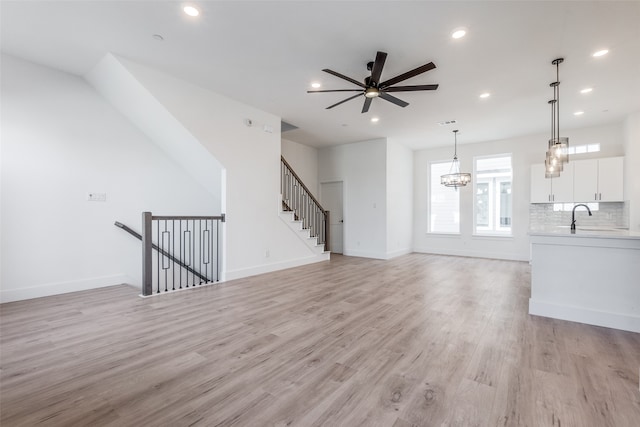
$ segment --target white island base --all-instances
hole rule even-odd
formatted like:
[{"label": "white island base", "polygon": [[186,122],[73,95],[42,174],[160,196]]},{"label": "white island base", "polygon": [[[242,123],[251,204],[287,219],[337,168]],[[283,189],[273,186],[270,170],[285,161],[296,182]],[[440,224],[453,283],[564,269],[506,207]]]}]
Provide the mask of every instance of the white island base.
[{"label": "white island base", "polygon": [[627,232],[599,232],[578,230],[574,235],[568,229],[551,232],[530,232],[531,242],[531,261],[532,265],[531,296],[529,303],[530,314],[640,333],[640,234]]}]

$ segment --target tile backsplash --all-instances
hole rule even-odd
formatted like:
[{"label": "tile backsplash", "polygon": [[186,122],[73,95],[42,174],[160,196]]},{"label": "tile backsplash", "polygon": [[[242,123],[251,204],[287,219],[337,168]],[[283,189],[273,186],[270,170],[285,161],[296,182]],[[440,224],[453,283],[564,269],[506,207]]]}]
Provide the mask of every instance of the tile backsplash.
[{"label": "tile backsplash", "polygon": [[[576,211],[576,223],[580,226],[590,226],[620,228],[629,228],[629,210],[626,202],[599,202],[597,211],[592,209],[593,216],[589,216],[584,207],[579,207]],[[562,211],[554,210],[554,203],[544,204],[530,204],[529,212],[530,220],[530,229],[534,230],[541,229],[548,227],[563,225],[571,225],[572,211]],[[566,204],[571,207],[575,204]]]}]

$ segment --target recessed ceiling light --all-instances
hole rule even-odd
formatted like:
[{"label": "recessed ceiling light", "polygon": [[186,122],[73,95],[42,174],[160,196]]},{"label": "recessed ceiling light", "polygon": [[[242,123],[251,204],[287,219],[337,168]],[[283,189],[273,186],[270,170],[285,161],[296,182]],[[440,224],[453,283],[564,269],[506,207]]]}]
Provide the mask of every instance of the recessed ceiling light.
[{"label": "recessed ceiling light", "polygon": [[609,52],[608,51],[607,49],[602,49],[604,50],[600,50],[592,54],[593,57],[600,57],[605,55]]},{"label": "recessed ceiling light", "polygon": [[482,98],[486,98],[490,97],[490,93],[486,92],[484,93],[483,93],[478,97]]},{"label": "recessed ceiling light", "polygon": [[183,9],[184,12],[188,15],[194,17],[198,16],[200,13],[200,11],[196,8],[193,6],[185,6]]},{"label": "recessed ceiling light", "polygon": [[457,39],[464,37],[466,34],[466,30],[464,29],[458,29],[454,31],[451,36],[452,38]]},{"label": "recessed ceiling light", "polygon": [[377,117],[372,117],[371,120],[372,123],[375,123],[379,121],[379,118]]},{"label": "recessed ceiling light", "polygon": [[311,82],[311,87],[314,88],[320,88],[321,86],[321,84],[317,82],[313,82],[312,84]]},{"label": "recessed ceiling light", "polygon": [[591,92],[592,92],[593,89],[591,88],[585,88],[581,90],[580,93],[585,94]]},{"label": "recessed ceiling light", "polygon": [[574,114],[575,116],[579,116],[584,114],[584,111],[578,111],[574,112]]}]

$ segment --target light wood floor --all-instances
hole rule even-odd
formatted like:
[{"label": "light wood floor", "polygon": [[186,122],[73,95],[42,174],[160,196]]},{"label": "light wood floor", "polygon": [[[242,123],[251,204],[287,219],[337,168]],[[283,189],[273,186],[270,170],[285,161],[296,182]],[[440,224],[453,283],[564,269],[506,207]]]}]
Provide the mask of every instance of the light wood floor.
[{"label": "light wood floor", "polygon": [[176,294],[141,300],[131,286],[120,286],[1,305],[1,426],[217,426],[517,426],[640,426],[640,335],[527,315],[530,275],[528,263],[413,254],[389,261],[333,256],[331,261]]}]

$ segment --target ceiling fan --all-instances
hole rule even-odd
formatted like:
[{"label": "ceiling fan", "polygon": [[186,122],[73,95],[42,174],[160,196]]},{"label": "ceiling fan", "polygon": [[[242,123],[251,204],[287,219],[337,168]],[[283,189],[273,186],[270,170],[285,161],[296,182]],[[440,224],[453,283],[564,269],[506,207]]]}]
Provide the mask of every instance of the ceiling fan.
[{"label": "ceiling fan", "polygon": [[361,92],[326,108],[330,109],[362,95],[366,96],[362,110],[362,113],[366,113],[369,109],[373,98],[379,97],[401,107],[405,107],[410,104],[388,93],[392,92],[406,92],[413,91],[436,90],[439,84],[404,86],[393,86],[393,85],[433,69],[437,67],[431,62],[383,82],[379,82],[387,55],[387,53],[378,51],[375,61],[367,63],[367,70],[371,71],[371,75],[365,78],[364,84],[356,80],[329,69],[323,69],[323,71],[348,81],[360,87],[360,89],[318,90],[310,91],[306,93],[342,92]]}]

